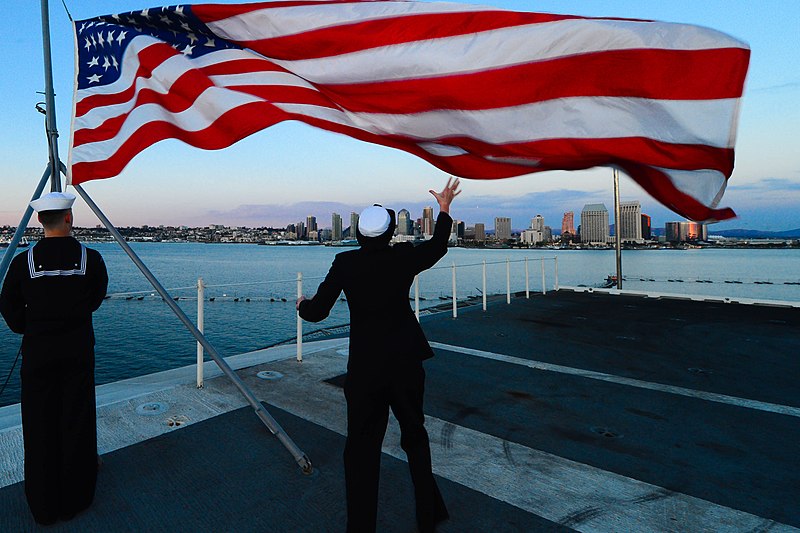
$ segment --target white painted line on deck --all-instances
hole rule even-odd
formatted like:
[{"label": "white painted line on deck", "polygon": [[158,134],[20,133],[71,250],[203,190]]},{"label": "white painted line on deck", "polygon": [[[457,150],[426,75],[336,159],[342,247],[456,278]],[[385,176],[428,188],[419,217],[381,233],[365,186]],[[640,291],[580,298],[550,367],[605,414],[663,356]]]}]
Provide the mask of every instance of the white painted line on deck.
[{"label": "white painted line on deck", "polygon": [[[651,531],[668,532],[728,532],[755,531],[798,532],[796,528],[772,520],[561,457],[437,418],[426,415],[425,426],[430,437],[433,468],[435,474],[554,522],[582,532],[607,533]],[[271,366],[285,375],[284,379],[271,383],[263,392],[264,399],[269,403],[342,435],[346,435],[345,398],[341,389],[323,381],[346,371],[346,359],[332,350],[306,359],[301,369],[289,359]],[[400,429],[393,415],[383,443],[383,452],[402,461],[407,460],[400,443]]]},{"label": "white painted line on deck", "polygon": [[561,373],[618,384],[657,391],[726,404],[796,417],[800,418],[800,408],[736,397],[722,394],[651,382],[620,376],[548,363],[497,353],[435,342],[429,342],[433,348],[480,357],[527,367],[538,370]]}]

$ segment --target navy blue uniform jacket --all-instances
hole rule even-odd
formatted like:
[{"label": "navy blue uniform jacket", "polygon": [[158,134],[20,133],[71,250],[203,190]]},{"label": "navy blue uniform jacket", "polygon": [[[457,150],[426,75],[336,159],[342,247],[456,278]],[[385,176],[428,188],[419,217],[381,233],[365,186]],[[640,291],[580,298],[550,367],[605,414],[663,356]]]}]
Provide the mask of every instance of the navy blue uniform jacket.
[{"label": "navy blue uniform jacket", "polygon": [[440,213],[437,219],[433,238],[417,246],[407,243],[377,247],[363,246],[358,249],[337,254],[329,271],[314,297],[300,302],[299,313],[304,320],[318,322],[326,318],[341,292],[345,293],[351,317],[348,369],[377,370],[405,361],[419,361],[432,357],[433,353],[410,305],[409,292],[415,276],[436,264],[446,253],[453,220],[447,213]]}]

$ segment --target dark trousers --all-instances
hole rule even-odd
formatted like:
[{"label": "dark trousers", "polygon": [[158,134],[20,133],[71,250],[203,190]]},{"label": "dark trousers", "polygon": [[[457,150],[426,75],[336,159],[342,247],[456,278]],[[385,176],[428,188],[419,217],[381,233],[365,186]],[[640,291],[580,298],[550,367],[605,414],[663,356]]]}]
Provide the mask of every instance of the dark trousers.
[{"label": "dark trousers", "polygon": [[433,531],[437,523],[448,518],[448,514],[431,469],[431,461],[428,435],[424,427],[423,401],[425,373],[420,362],[408,367],[381,373],[380,377],[349,372],[344,389],[347,402],[348,431],[344,454],[348,522],[346,531],[362,533],[375,532],[376,525],[381,449],[388,421],[389,407],[398,420],[401,430],[401,445],[407,456],[415,493],[417,523],[422,533]]},{"label": "dark trousers", "polygon": [[32,350],[24,350],[21,374],[21,401],[24,449],[25,492],[30,509],[36,521],[45,524],[61,519],[68,519],[89,506],[93,500],[97,475],[97,445],[94,376],[94,356],[92,352],[77,354],[62,354],[56,359]]}]

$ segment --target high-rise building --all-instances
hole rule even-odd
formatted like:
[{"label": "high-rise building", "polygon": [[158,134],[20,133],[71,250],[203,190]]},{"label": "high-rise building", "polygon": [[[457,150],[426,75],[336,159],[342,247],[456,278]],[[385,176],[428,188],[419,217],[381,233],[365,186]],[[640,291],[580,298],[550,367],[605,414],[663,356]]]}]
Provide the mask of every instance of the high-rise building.
[{"label": "high-rise building", "polygon": [[539,230],[527,229],[522,232],[521,237],[522,242],[526,244],[537,244],[543,241],[543,232]]},{"label": "high-rise building", "polygon": [[356,239],[359,216],[359,214],[355,212],[351,212],[350,217],[350,239]]},{"label": "high-rise building", "polygon": [[486,240],[485,229],[485,224],[481,223],[475,223],[474,230],[475,240],[479,242],[483,242]]},{"label": "high-rise building", "polygon": [[652,236],[651,225],[651,217],[646,214],[641,214],[641,226],[642,238],[645,240],[650,240]]},{"label": "high-rise building", "polygon": [[531,220],[531,224],[530,229],[536,231],[543,232],[545,227],[543,215],[538,214],[533,218]]},{"label": "high-rise building", "polygon": [[306,229],[308,233],[319,231],[318,230],[316,218],[315,216],[309,215],[306,219]]},{"label": "high-rise building", "polygon": [[495,217],[494,221],[495,223],[495,238],[500,241],[510,240],[511,236],[511,218],[507,217]]},{"label": "high-rise building", "polygon": [[703,223],[683,221],[685,222],[667,222],[665,225],[665,239],[670,242],[689,242],[703,240],[707,240],[707,226]]},{"label": "high-rise building", "polygon": [[642,242],[641,219],[641,206],[639,201],[630,201],[626,202],[620,202],[620,220],[615,222],[615,232],[619,231],[621,241],[634,242]]},{"label": "high-rise building", "polygon": [[458,221],[456,235],[457,233],[457,237],[463,239],[465,236],[466,229],[464,221]]},{"label": "high-rise building", "polygon": [[397,235],[413,235],[413,223],[410,217],[409,211],[405,209],[401,209],[398,213],[397,218]]},{"label": "high-rise building", "polygon": [[297,239],[299,240],[303,240],[307,238],[307,232],[306,228],[305,223],[301,221],[295,224],[296,230]]},{"label": "high-rise building", "polygon": [[332,214],[331,237],[331,241],[341,241],[343,237],[342,224],[342,220],[339,214],[334,212]]},{"label": "high-rise building", "polygon": [[587,243],[599,243],[606,244],[609,239],[609,214],[604,204],[586,204],[581,213],[581,241]]},{"label": "high-rise building", "polygon": [[574,211],[568,211],[563,214],[561,230],[562,239],[567,233],[574,237],[576,234],[574,226]]},{"label": "high-rise building", "polygon": [[433,234],[435,224],[433,216],[433,209],[431,206],[423,208],[423,213],[421,223],[422,234],[425,236],[429,236]]}]

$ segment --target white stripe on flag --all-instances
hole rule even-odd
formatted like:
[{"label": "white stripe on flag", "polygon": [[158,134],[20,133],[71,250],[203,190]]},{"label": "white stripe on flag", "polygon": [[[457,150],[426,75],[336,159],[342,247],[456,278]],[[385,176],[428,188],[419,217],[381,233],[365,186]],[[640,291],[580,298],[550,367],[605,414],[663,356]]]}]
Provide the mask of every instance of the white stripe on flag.
[{"label": "white stripe on flag", "polygon": [[[335,56],[300,60],[270,60],[315,83],[334,84],[349,84],[362,82],[413,79],[480,71],[489,69],[604,51],[649,49],[690,50],[718,49],[722,47],[718,32],[676,24],[596,20],[566,20],[541,24],[505,28],[472,34],[383,46]],[[726,36],[726,46],[741,48],[741,43]],[[541,46],[531,46],[531,43],[548,43]],[[662,35],[669,31],[669,40]]]},{"label": "white stripe on flag", "polygon": [[507,11],[501,9],[482,6],[439,2],[433,3],[399,2],[376,2],[370,3],[333,4],[261,9],[206,24],[215,33],[225,39],[247,41],[296,35],[311,30],[373,20],[390,19],[413,15],[489,11]]},{"label": "white stripe on flag", "polygon": [[668,176],[670,180],[677,189],[694,198],[705,205],[715,209],[720,201],[726,189],[727,181],[723,174],[715,170],[706,169],[690,171],[685,171],[658,167],[654,167]]},{"label": "white stripe on flag", "polygon": [[471,111],[457,110],[441,110],[412,114],[355,113],[301,104],[280,103],[276,105],[287,112],[311,116],[340,124],[353,125],[370,133],[398,135],[421,140],[442,138],[455,135],[471,137],[492,144],[502,144],[564,138],[586,139],[632,137],[639,136],[670,143],[691,144],[699,143],[722,148],[728,147],[728,132],[719,126],[724,121],[730,123],[735,112],[735,100],[685,101],[608,97],[576,97],[503,108]]},{"label": "white stripe on flag", "polygon": [[100,161],[107,159],[118,150],[125,141],[137,130],[150,122],[161,121],[170,123],[187,132],[195,132],[207,128],[225,113],[238,107],[247,104],[263,100],[237,91],[228,90],[223,88],[211,87],[202,93],[195,101],[193,105],[184,111],[177,113],[171,113],[158,104],[147,104],[135,107],[125,121],[119,132],[112,139],[79,145],[73,151],[73,163]]},{"label": "white stripe on flag", "polygon": [[208,77],[216,86],[231,88],[241,86],[252,86],[256,85],[265,87],[270,86],[301,87],[317,91],[318,90],[314,85],[299,77],[291,73],[276,71],[264,71],[258,72],[234,74],[216,75]]}]

